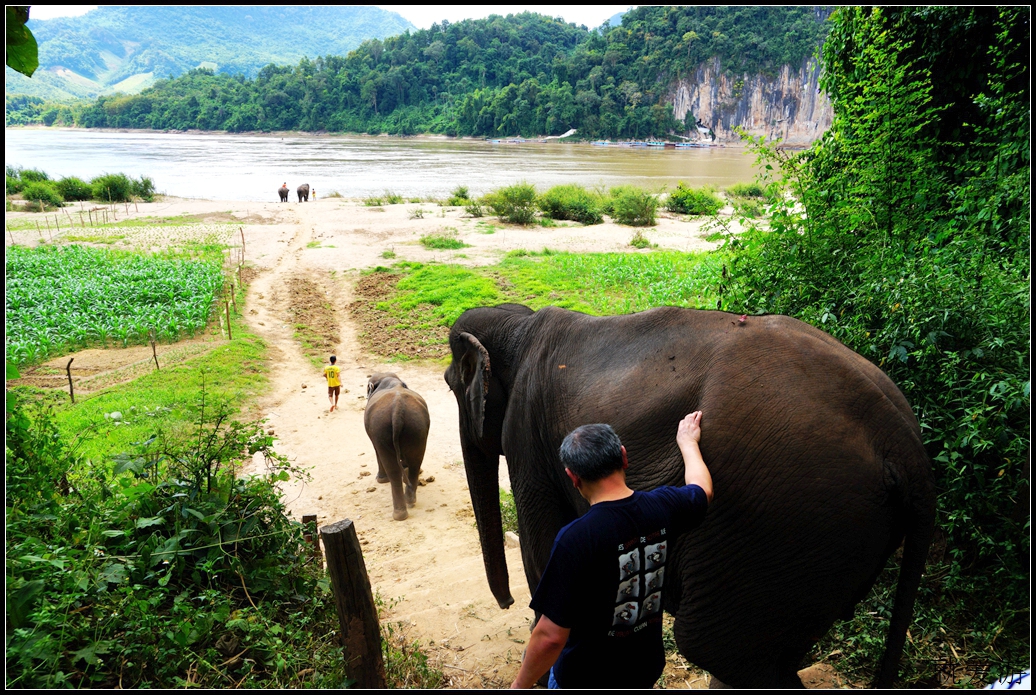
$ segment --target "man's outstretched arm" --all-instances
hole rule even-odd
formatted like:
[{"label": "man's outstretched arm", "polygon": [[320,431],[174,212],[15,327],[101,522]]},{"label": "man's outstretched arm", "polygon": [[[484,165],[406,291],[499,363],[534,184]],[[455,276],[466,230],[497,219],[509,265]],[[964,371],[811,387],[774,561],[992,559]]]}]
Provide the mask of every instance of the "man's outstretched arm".
[{"label": "man's outstretched arm", "polygon": [[699,445],[701,434],[700,424],[702,415],[702,411],[695,411],[684,418],[679,424],[676,439],[685,463],[685,484],[698,484],[705,493],[709,502],[713,500],[713,489],[711,475],[703,459]]},{"label": "man's outstretched arm", "polygon": [[541,615],[532,633],[520,670],[510,688],[530,689],[541,676],[547,672],[557,660],[568,639],[571,630],[560,626],[552,621],[545,615]]}]

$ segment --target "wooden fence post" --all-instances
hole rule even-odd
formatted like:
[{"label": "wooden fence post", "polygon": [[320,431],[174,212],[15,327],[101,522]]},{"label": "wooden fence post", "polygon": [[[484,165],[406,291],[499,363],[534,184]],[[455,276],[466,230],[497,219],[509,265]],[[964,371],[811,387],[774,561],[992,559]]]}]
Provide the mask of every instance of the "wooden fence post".
[{"label": "wooden fence post", "polygon": [[70,371],[70,367],[74,359],[75,358],[70,358],[66,366],[66,371],[68,378],[70,398],[72,403],[75,404],[74,394],[74,390],[73,383]]},{"label": "wooden fence post", "polygon": [[228,340],[232,340],[231,324],[230,311],[230,305],[229,301],[225,298],[225,308],[226,312],[227,328]]},{"label": "wooden fence post", "polygon": [[240,232],[242,241],[241,260],[242,265],[244,263],[245,255],[245,239],[243,231],[243,227],[239,227]]},{"label": "wooden fence post", "polygon": [[319,534],[324,547],[326,564],[331,580],[339,622],[347,674],[357,688],[386,688],[386,678],[382,656],[380,626],[358,538],[352,521],[347,519],[321,528]]},{"label": "wooden fence post", "polygon": [[149,341],[153,351],[153,355],[154,361],[156,365],[156,370],[160,369],[159,363],[157,357],[156,344],[157,332],[153,329],[149,331]]}]

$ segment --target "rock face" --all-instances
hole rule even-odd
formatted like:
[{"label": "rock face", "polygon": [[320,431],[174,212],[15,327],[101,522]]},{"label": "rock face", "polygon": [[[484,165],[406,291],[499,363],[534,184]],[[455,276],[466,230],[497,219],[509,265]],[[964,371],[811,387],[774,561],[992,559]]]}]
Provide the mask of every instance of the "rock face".
[{"label": "rock face", "polygon": [[[692,76],[680,80],[673,85],[670,93],[675,117],[682,121],[689,110],[706,128],[711,128],[718,142],[736,142],[741,140],[733,129],[739,126],[752,135],[763,135],[770,139],[780,138],[784,143],[792,145],[809,145],[821,136],[831,125],[833,114],[831,102],[825,94],[820,93],[818,85],[821,67],[815,59],[808,59],[796,68],[786,64],[774,80],[761,75],[729,75],[722,72],[718,58],[699,66]],[[699,133],[691,130],[691,138],[699,137]]]}]

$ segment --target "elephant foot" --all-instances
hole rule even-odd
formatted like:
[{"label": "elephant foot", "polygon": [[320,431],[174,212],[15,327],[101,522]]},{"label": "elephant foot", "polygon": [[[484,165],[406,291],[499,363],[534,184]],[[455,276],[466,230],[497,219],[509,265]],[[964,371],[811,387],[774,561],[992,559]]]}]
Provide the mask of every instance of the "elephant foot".
[{"label": "elephant foot", "polygon": [[408,513],[406,509],[399,510],[398,508],[393,511],[393,516],[394,520],[398,521],[402,521],[408,518]]},{"label": "elephant foot", "polygon": [[414,507],[416,504],[416,493],[411,489],[406,492],[405,496],[406,502],[408,507]]},{"label": "elephant foot", "polygon": [[387,475],[380,473],[376,476],[376,482],[379,483],[385,483],[389,482],[389,479]]}]

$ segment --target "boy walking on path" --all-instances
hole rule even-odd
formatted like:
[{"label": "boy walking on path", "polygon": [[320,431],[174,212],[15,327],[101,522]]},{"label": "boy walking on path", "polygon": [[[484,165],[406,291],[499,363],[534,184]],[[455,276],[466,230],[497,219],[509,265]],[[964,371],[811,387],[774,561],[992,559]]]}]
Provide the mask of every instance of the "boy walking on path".
[{"label": "boy walking on path", "polygon": [[323,373],[327,379],[330,408],[329,412],[333,412],[336,409],[341,386],[340,373],[340,368],[336,364],[336,355],[331,355],[329,359],[330,365],[325,367]]},{"label": "boy walking on path", "polygon": [[701,411],[687,415],[679,424],[676,440],[685,464],[684,487],[662,487],[650,492],[633,491],[626,484],[627,455],[615,431],[606,424],[583,425],[566,436],[558,454],[574,487],[591,505],[590,511],[560,530],[530,605],[540,615],[513,688],[529,688],[550,669],[550,688],[651,688],[664,669],[661,610],[663,589],[677,579],[666,568],[671,541],[702,522],[713,495],[711,477],[699,449]]}]

